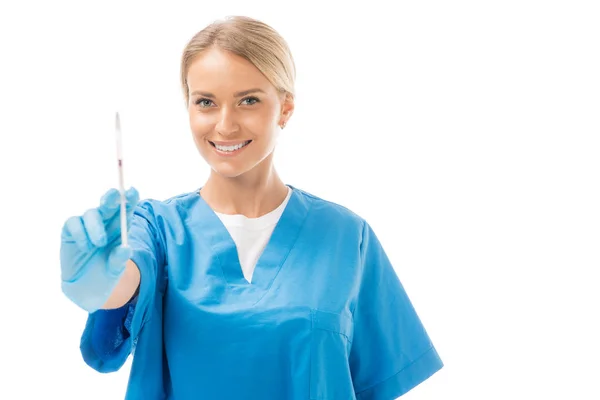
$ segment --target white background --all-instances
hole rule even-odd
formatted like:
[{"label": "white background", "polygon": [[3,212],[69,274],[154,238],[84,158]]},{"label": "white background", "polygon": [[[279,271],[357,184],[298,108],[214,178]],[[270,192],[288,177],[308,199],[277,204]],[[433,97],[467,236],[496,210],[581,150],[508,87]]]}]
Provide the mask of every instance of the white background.
[{"label": "white background", "polygon": [[599,379],[600,143],[600,14],[591,1],[486,1],[344,2],[219,1],[157,2],[3,2],[0,8],[1,260],[0,399],[120,399],[125,392],[130,362],[118,373],[102,375],[85,366],[78,350],[86,315],[60,293],[59,236],[64,219],[96,206],[103,192],[117,184],[113,123],[115,110],[122,112],[127,186],[134,185],[143,197],[163,199],[201,186],[209,173],[191,139],[179,84],[179,56],[190,36],[215,19],[236,13],[267,21],[288,40],[297,64],[297,107],[277,150],[277,168],[287,183],[346,206],[367,219],[375,228],[445,363],[443,370],[402,398],[411,399],[600,399]]}]

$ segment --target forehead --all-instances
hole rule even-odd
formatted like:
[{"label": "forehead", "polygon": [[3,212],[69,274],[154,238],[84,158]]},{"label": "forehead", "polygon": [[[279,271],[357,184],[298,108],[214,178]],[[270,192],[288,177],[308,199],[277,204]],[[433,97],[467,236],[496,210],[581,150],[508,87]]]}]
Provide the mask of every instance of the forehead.
[{"label": "forehead", "polygon": [[218,91],[237,91],[257,87],[267,91],[271,85],[264,75],[250,62],[244,58],[229,52],[217,49],[210,49],[200,55],[192,61],[188,70],[187,82],[189,83],[190,92],[195,90]]}]

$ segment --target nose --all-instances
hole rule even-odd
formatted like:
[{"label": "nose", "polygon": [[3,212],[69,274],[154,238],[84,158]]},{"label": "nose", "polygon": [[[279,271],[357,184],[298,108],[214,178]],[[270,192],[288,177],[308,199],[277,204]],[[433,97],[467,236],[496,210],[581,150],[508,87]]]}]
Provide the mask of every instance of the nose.
[{"label": "nose", "polygon": [[237,124],[235,116],[233,111],[223,108],[219,116],[219,119],[217,123],[215,128],[218,133],[223,136],[230,136],[236,133],[239,129],[239,125]]}]

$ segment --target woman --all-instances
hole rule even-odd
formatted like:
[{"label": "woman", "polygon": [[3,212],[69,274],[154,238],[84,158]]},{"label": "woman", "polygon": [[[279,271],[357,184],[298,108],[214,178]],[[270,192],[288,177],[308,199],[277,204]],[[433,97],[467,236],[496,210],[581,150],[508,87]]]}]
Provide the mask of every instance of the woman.
[{"label": "woman", "polygon": [[100,206],[68,220],[63,228],[61,254],[63,293],[89,313],[80,348],[87,364],[101,372],[117,371],[135,350],[127,394],[128,399],[396,399],[443,367],[441,361],[373,230],[364,220],[347,209],[283,183],[272,162],[277,135],[294,113],[294,62],[285,41],[269,26],[250,18],[236,17],[213,23],[193,37],[182,54],[181,79],[196,147],[213,170],[203,188],[162,201],[141,200],[133,187],[127,192],[128,246],[120,246],[119,193],[113,188],[103,196]]}]

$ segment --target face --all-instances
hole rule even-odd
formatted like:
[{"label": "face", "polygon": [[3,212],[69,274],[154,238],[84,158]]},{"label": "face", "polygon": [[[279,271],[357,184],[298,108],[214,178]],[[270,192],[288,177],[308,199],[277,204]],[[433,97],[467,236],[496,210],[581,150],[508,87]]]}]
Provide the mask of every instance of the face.
[{"label": "face", "polygon": [[187,79],[190,96],[188,106],[190,125],[197,148],[214,172],[229,178],[235,178],[258,168],[269,167],[272,162],[272,156],[281,124],[287,122],[293,111],[293,99],[279,92],[255,66],[245,59],[229,52],[216,49],[211,49],[200,55],[189,67]]}]

